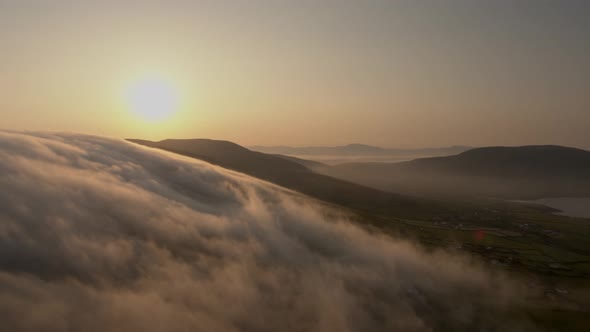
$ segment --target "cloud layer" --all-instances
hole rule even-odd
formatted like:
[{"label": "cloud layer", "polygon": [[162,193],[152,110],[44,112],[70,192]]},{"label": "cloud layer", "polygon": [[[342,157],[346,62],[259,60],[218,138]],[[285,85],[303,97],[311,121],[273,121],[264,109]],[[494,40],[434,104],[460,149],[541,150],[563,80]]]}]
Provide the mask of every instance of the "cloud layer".
[{"label": "cloud layer", "polygon": [[425,253],[413,245],[370,233],[348,222],[346,216],[329,211],[304,197],[264,182],[202,162],[138,146],[120,140],[69,134],[13,133],[0,131],[0,319],[6,331],[362,331],[519,330],[525,329],[525,323],[502,319],[517,303],[518,296],[506,280],[468,263],[465,259],[442,253]]}]

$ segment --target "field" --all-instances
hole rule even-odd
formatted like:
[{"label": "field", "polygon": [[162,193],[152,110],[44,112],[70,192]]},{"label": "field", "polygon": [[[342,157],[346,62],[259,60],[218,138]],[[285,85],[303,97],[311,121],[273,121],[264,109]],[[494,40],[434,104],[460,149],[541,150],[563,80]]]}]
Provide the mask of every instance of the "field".
[{"label": "field", "polygon": [[408,209],[400,211],[384,210],[374,214],[360,211],[358,221],[377,231],[384,231],[394,237],[408,238],[420,243],[429,250],[445,249],[464,254],[500,273],[505,273],[518,280],[527,290],[526,307],[522,310],[534,321],[553,330],[568,331],[582,331],[584,326],[590,326],[589,310],[590,306],[590,220],[553,215],[554,210],[543,206],[487,200],[463,200],[444,203],[449,208],[443,214],[426,211],[412,211]]}]

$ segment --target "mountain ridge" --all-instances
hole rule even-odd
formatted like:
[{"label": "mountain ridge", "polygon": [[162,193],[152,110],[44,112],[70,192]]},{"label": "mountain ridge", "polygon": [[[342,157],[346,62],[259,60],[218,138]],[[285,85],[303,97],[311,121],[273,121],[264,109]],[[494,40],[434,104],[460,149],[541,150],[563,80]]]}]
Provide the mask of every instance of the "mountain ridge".
[{"label": "mountain ridge", "polygon": [[351,143],[351,144],[336,146],[304,146],[300,147],[286,146],[250,146],[249,149],[256,151],[273,154],[294,155],[328,155],[351,156],[382,155],[382,156],[395,155],[411,155],[420,154],[443,155],[454,154],[462,152],[473,148],[466,146],[454,146],[434,148],[403,149],[401,148],[386,148],[358,143]]},{"label": "mountain ridge", "polygon": [[137,139],[126,139],[130,142],[179,154],[198,159],[226,168],[253,176],[299,192],[323,201],[359,210],[368,210],[375,211],[397,209],[402,212],[406,206],[408,211],[414,211],[418,208],[425,211],[441,209],[437,204],[424,199],[405,196],[322,174],[313,171],[291,157],[274,155],[250,150],[232,142],[206,139],[169,139],[158,141],[153,141]]},{"label": "mountain ridge", "polygon": [[[517,147],[485,147],[472,149],[452,156],[424,158],[395,163],[347,163],[331,166],[315,167],[316,171],[325,174],[385,190],[403,193],[435,193],[459,191],[465,194],[480,194],[511,198],[531,198],[570,195],[578,196],[590,194],[590,152],[582,149],[551,145],[529,145]],[[510,190],[511,186],[517,189]]]}]

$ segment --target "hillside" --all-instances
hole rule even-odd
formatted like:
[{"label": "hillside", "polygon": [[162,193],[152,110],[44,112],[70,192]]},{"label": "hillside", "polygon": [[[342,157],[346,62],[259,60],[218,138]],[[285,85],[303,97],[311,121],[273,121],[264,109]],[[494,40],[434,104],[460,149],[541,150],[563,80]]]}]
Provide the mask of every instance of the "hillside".
[{"label": "hillside", "polygon": [[343,156],[384,156],[388,155],[393,156],[418,155],[427,156],[425,155],[435,156],[450,155],[462,152],[471,148],[463,146],[456,146],[437,148],[407,149],[385,148],[362,144],[349,144],[341,146],[308,146],[302,147],[280,146],[252,146],[250,149],[264,153],[297,156],[309,155],[310,156],[322,155]]},{"label": "hillside", "polygon": [[321,162],[305,159],[300,158],[286,155],[278,154],[274,154],[274,156],[291,161],[304,166],[308,168],[308,169],[312,169],[325,166],[325,164]]},{"label": "hillside", "polygon": [[308,195],[321,200],[351,208],[374,212],[395,210],[398,215],[413,214],[419,212],[438,211],[439,207],[429,201],[386,192],[314,172],[302,164],[300,160],[293,159],[289,157],[272,155],[249,150],[232,142],[206,139],[169,139],[157,142],[134,139],[129,139],[128,141],[147,146],[161,149],[206,161],[223,167],[250,175]]},{"label": "hillside", "polygon": [[562,196],[581,196],[590,194],[590,152],[578,149],[558,146],[524,146],[520,147],[497,147],[477,148],[453,156],[418,159],[406,162],[394,163],[353,163],[331,166],[315,167],[317,172],[389,191],[402,193],[448,195],[477,195],[507,198],[528,198]]}]

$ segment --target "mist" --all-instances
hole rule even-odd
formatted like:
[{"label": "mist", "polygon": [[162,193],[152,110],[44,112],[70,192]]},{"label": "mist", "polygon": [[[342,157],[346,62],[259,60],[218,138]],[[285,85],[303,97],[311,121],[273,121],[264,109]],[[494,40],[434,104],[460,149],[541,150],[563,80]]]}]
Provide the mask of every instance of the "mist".
[{"label": "mist", "polygon": [[479,266],[466,257],[440,251],[428,252],[408,242],[373,233],[352,223],[349,215],[280,187],[206,163],[115,139],[73,134],[0,132],[0,300],[0,318],[6,331],[405,331],[475,330],[522,331],[532,327],[513,311],[520,306],[523,295],[517,282]]},{"label": "mist", "polygon": [[574,148],[548,145],[542,146],[501,147],[476,148],[454,155],[442,157],[420,158],[410,161],[394,163],[348,163],[332,166],[320,165],[313,168],[319,173],[391,192],[418,195],[430,195],[438,197],[455,196],[473,197],[473,196],[509,199],[534,199],[552,197],[586,197],[590,195],[590,152]]}]

